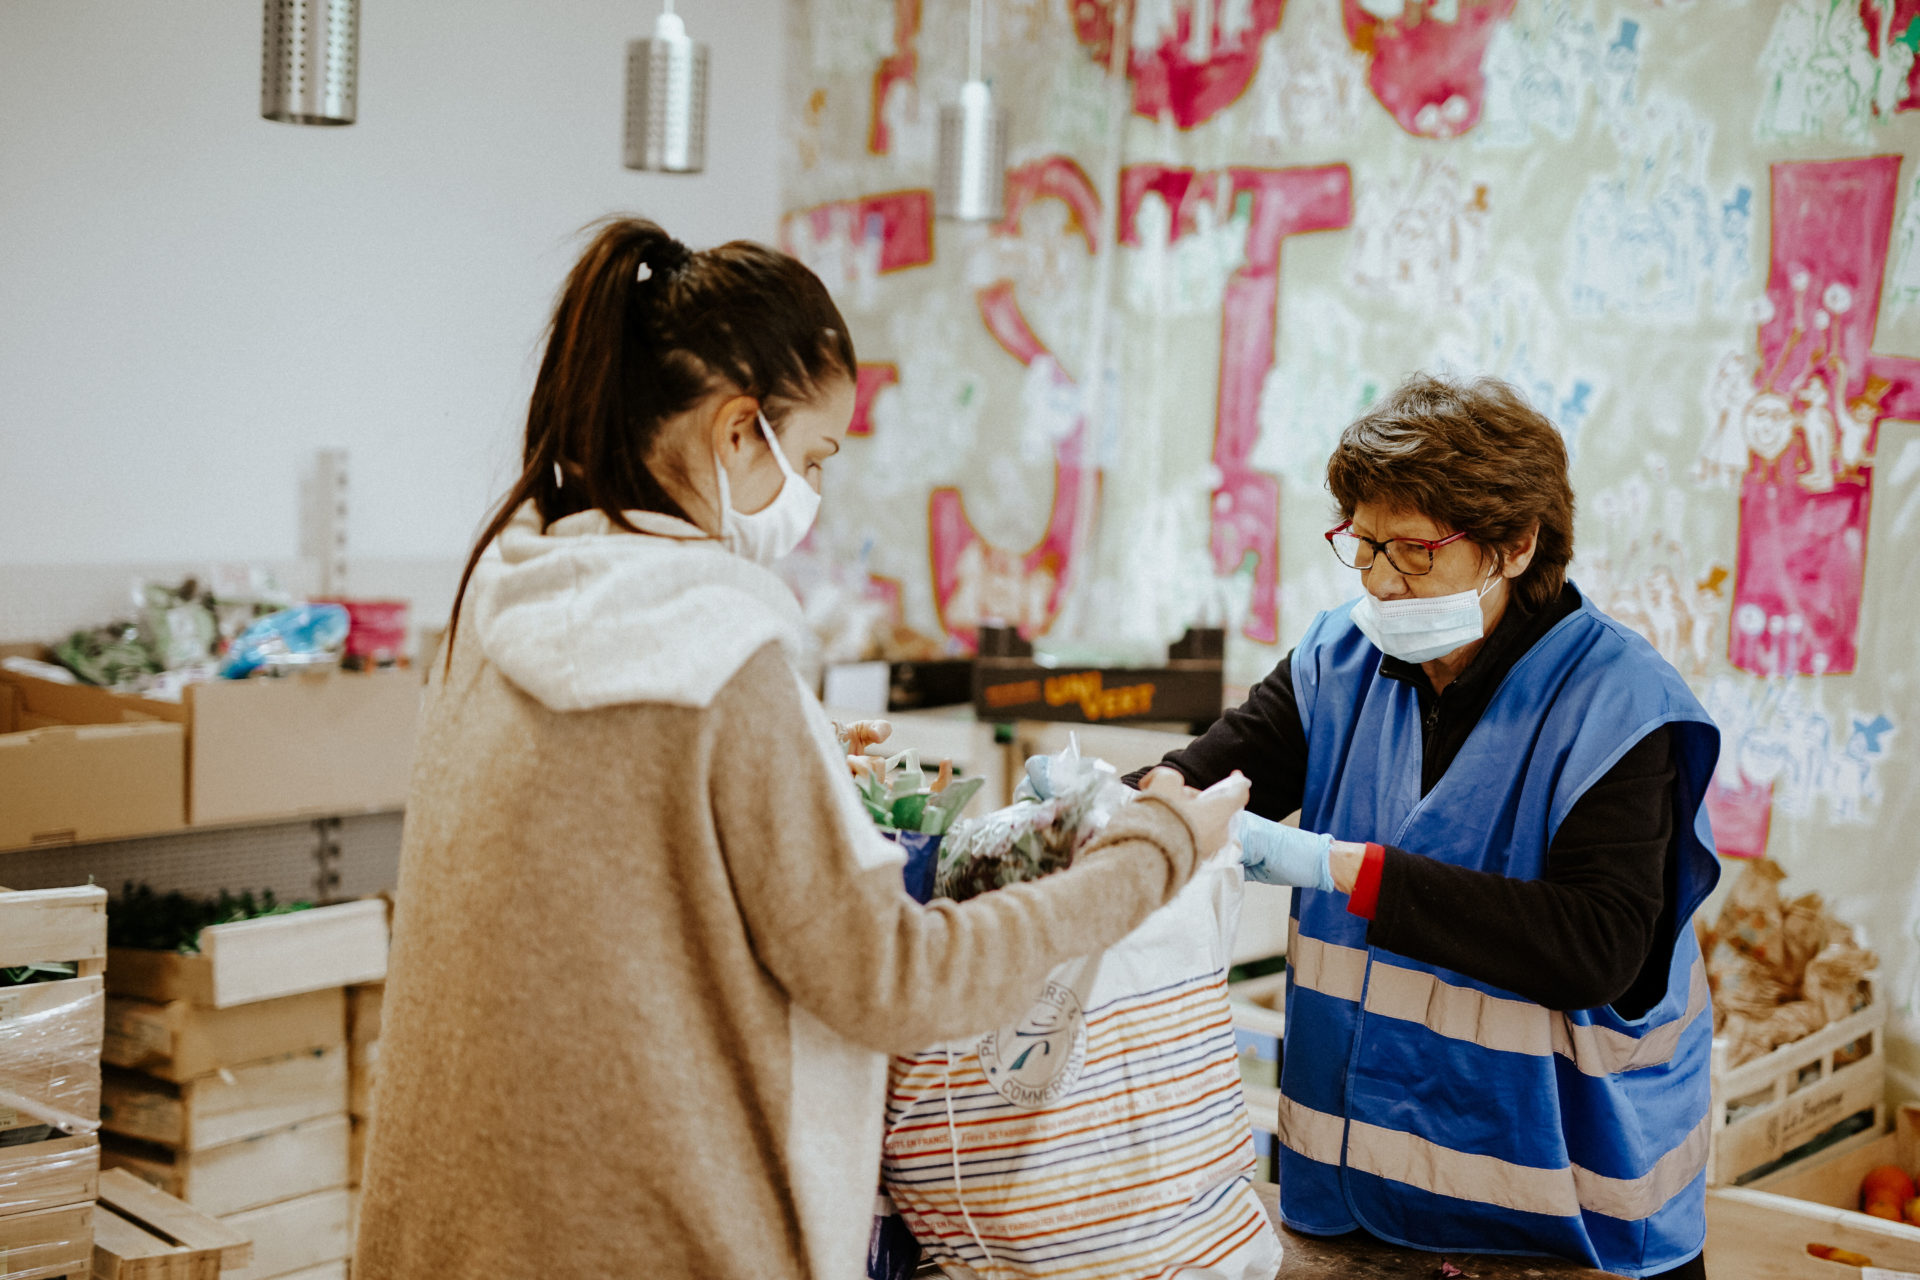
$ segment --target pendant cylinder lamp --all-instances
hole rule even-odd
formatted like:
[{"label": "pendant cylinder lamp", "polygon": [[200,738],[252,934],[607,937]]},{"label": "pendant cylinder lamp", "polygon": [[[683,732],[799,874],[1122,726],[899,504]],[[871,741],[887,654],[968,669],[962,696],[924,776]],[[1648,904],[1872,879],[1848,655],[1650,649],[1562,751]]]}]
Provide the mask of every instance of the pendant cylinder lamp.
[{"label": "pendant cylinder lamp", "polygon": [[311,125],[347,125],[355,122],[357,106],[358,0],[265,0],[261,116],[277,122]]},{"label": "pendant cylinder lamp", "polygon": [[1005,215],[1006,115],[998,109],[981,69],[984,23],[983,0],[971,0],[968,78],[960,90],[958,102],[940,107],[935,197],[938,216],[962,220],[1001,220]]},{"label": "pendant cylinder lamp", "polygon": [[658,19],[652,37],[629,41],[624,165],[631,170],[694,173],[704,170],[708,57],[708,45],[691,39],[670,1]]}]

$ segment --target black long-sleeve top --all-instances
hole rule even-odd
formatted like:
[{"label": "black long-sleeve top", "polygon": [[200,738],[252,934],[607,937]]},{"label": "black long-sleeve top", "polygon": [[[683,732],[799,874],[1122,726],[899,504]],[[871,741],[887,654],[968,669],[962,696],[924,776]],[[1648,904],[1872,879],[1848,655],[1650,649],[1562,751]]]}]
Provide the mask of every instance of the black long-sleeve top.
[{"label": "black long-sleeve top", "polygon": [[[1561,1011],[1611,1005],[1624,1017],[1639,1017],[1662,999],[1675,937],[1678,851],[1673,734],[1663,726],[1636,743],[1570,810],[1550,845],[1540,879],[1522,880],[1439,862],[1414,851],[1387,846],[1368,943],[1409,958],[1445,967]],[[1163,759],[1193,786],[1206,787],[1238,769],[1251,781],[1250,812],[1277,821],[1300,809],[1309,749],[1292,685],[1290,653],[1241,706],[1228,712],[1197,740]],[[1578,592],[1569,584],[1552,604],[1529,615],[1511,605],[1463,673],[1436,695],[1422,667],[1383,656],[1380,673],[1416,689],[1423,726],[1422,793],[1428,792],[1445,773],[1511,667],[1558,622],[1581,607]],[[1375,834],[1341,832],[1343,840]],[[1146,768],[1126,779],[1136,786]]]}]

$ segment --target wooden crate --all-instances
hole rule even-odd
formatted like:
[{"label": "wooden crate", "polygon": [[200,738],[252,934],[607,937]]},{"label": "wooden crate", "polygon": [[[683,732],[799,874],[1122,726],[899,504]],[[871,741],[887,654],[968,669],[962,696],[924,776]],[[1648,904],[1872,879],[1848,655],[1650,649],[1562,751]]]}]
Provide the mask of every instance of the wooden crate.
[{"label": "wooden crate", "polygon": [[[1877,1124],[1885,1092],[1885,1054],[1882,1039],[1888,1013],[1876,979],[1869,975],[1869,1002],[1863,1009],[1815,1034],[1733,1069],[1720,1068],[1724,1047],[1716,1042],[1714,1060],[1712,1153],[1708,1173],[1709,1185],[1730,1185],[1863,1112],[1873,1112]],[[1865,1040],[1865,1055],[1845,1065],[1836,1065],[1836,1056]]]},{"label": "wooden crate", "polygon": [[0,1148],[0,1217],[41,1211],[95,1198],[101,1164],[98,1140],[91,1136],[60,1136],[43,1141]]},{"label": "wooden crate", "polygon": [[200,1151],[182,1152],[108,1135],[102,1146],[102,1164],[108,1168],[124,1168],[206,1213],[221,1217],[347,1185],[349,1122],[345,1113],[289,1127],[278,1132]]},{"label": "wooden crate", "polygon": [[292,1125],[346,1111],[348,1098],[347,1052],[344,1045],[306,1051],[235,1068],[182,1083],[167,1082],[134,1071],[110,1070],[103,1081],[101,1115],[104,1130],[180,1150],[197,1151],[278,1131]]},{"label": "wooden crate", "polygon": [[69,963],[75,966],[75,979],[0,989],[0,1042],[21,1028],[31,1028],[38,1042],[31,1051],[0,1045],[0,1131],[31,1125],[53,1124],[72,1133],[97,1119],[99,1034],[102,1010],[100,989],[106,954],[105,891],[94,886],[30,891],[0,890],[0,968],[42,963]]},{"label": "wooden crate", "polygon": [[385,979],[388,947],[387,903],[376,898],[209,927],[201,931],[198,954],[116,948],[109,953],[108,992],[160,1003],[180,1001],[220,1009],[292,995]]},{"label": "wooden crate", "polygon": [[125,1170],[110,1170],[100,1178],[100,1208],[95,1218],[92,1275],[100,1280],[220,1280],[222,1270],[247,1266],[253,1259],[253,1246],[244,1234],[153,1187]]},{"label": "wooden crate", "polygon": [[350,1189],[357,1189],[363,1184],[367,1142],[370,1123],[368,1119],[355,1116],[351,1118],[349,1146],[349,1176],[348,1185]]},{"label": "wooden crate", "polygon": [[135,1069],[176,1083],[291,1053],[332,1047],[346,1042],[346,996],[337,988],[217,1010],[179,1001],[164,1003],[110,996],[106,1002],[106,1031],[102,1058],[110,1065]]},{"label": "wooden crate", "polygon": [[341,1189],[318,1193],[226,1217],[225,1224],[252,1239],[255,1252],[253,1263],[240,1272],[231,1274],[225,1280],[268,1280],[344,1261],[352,1254],[351,1213],[348,1191]]},{"label": "wooden crate", "polygon": [[0,968],[43,962],[77,963],[79,976],[97,975],[103,971],[106,954],[105,910],[106,890],[90,886],[26,891],[0,890]]},{"label": "wooden crate", "polygon": [[1706,1255],[1709,1280],[1861,1280],[1861,1269],[1808,1255],[1808,1244],[1830,1245],[1867,1256],[1875,1266],[1898,1272],[1920,1272],[1920,1229],[1858,1212],[1860,1183],[1866,1172],[1881,1164],[1897,1164],[1913,1173],[1920,1165],[1920,1106],[1901,1107],[1895,1134],[1867,1133],[1793,1165],[1749,1187],[1710,1189],[1707,1197],[1708,1237]]},{"label": "wooden crate", "polygon": [[85,1277],[90,1271],[95,1205],[89,1202],[0,1217],[0,1272],[9,1280],[53,1280],[64,1277]]}]

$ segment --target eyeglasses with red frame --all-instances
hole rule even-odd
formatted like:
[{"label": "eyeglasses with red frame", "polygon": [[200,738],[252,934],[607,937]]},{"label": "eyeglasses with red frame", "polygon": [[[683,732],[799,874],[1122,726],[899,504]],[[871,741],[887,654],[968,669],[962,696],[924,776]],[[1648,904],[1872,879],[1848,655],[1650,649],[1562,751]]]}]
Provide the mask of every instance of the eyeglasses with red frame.
[{"label": "eyeglasses with red frame", "polygon": [[1363,571],[1371,568],[1376,554],[1383,554],[1394,569],[1405,576],[1422,576],[1432,571],[1434,552],[1469,535],[1464,531],[1436,540],[1403,537],[1384,540],[1375,540],[1352,532],[1349,519],[1323,535],[1343,565]]}]

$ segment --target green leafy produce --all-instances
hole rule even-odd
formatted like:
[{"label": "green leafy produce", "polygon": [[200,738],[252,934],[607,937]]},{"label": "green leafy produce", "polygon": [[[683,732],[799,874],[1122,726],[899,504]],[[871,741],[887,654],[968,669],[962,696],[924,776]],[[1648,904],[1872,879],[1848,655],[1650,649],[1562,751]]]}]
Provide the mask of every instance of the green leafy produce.
[{"label": "green leafy produce", "polygon": [[860,780],[860,792],[872,819],[884,830],[943,835],[983,785],[984,778],[953,780],[950,765],[944,764],[935,780],[929,784],[915,752],[910,750],[883,761],[875,760],[875,767]]},{"label": "green leafy produce", "polygon": [[315,904],[307,901],[281,902],[271,890],[232,892],[223,890],[213,899],[191,897],[177,892],[160,894],[147,885],[128,882],[121,896],[108,903],[108,938],[110,946],[198,954],[200,931],[207,927],[309,909]]},{"label": "green leafy produce", "polygon": [[34,963],[16,967],[0,967],[0,988],[21,986],[73,978],[77,972],[76,965],[69,963]]}]

